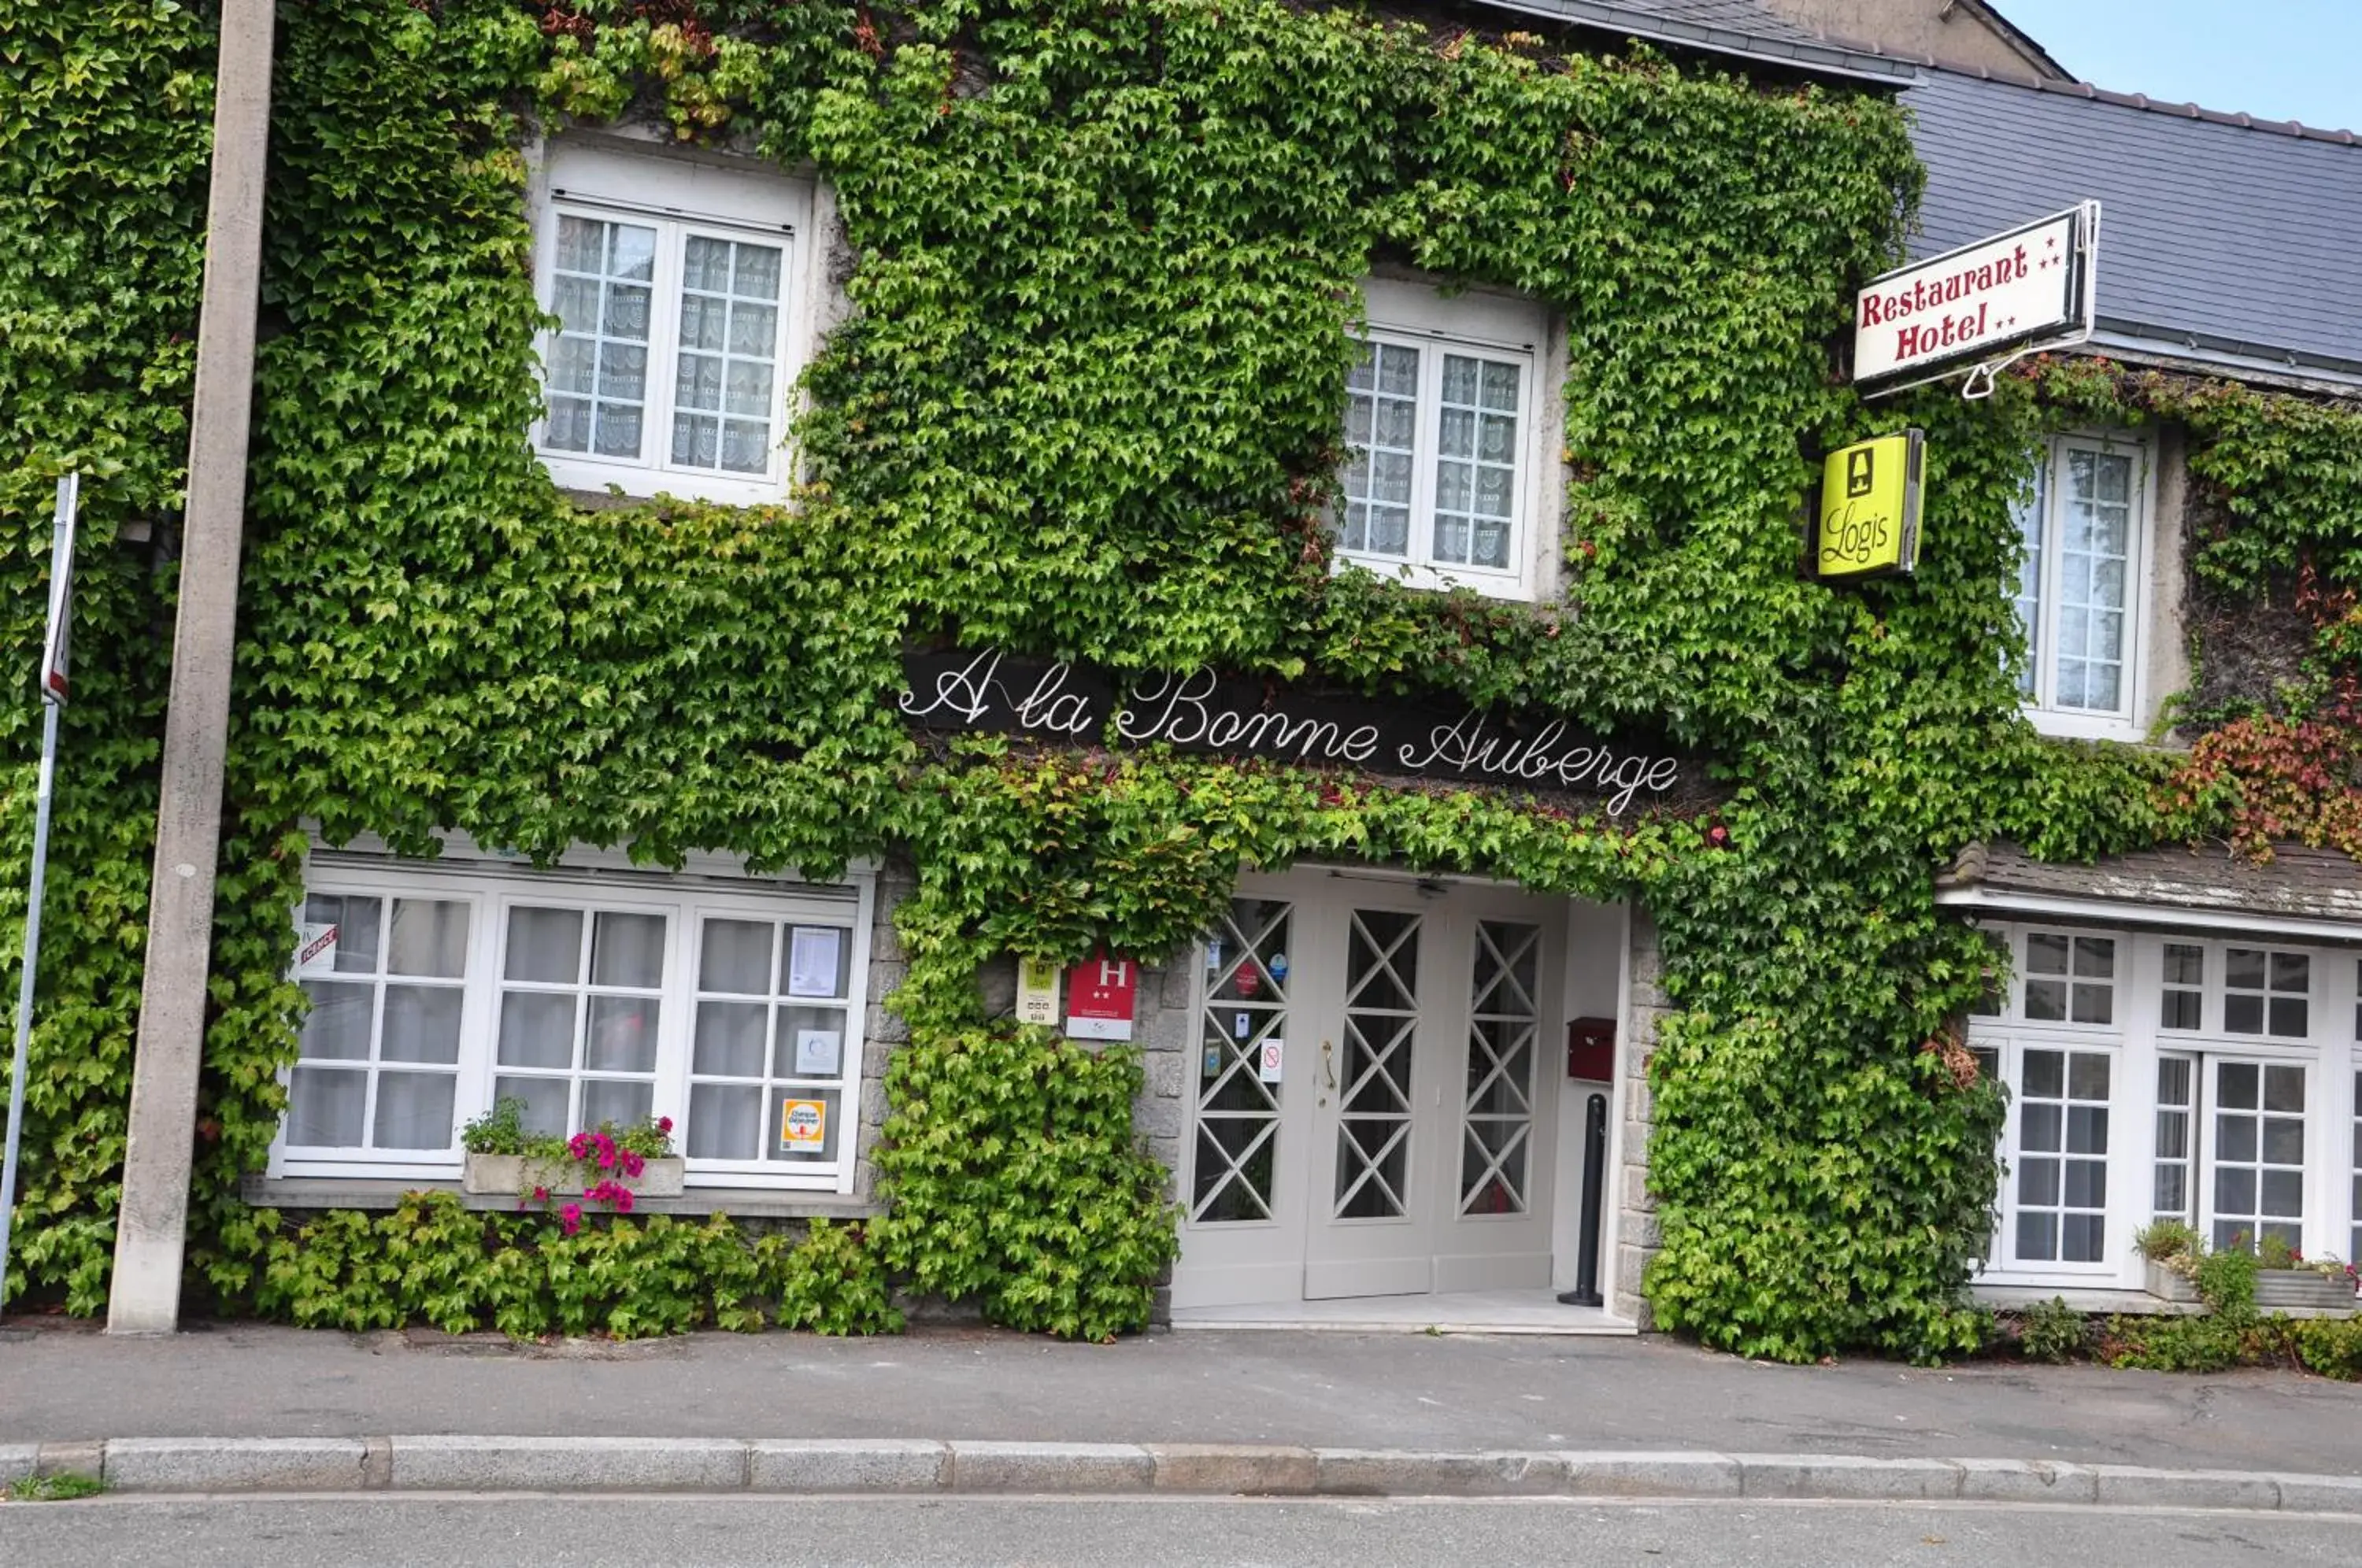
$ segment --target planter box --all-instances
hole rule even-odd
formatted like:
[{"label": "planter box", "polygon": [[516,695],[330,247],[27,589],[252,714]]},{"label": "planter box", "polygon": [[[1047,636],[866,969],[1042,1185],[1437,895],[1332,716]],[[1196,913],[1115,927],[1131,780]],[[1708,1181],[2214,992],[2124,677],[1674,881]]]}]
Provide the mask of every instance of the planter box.
[{"label": "planter box", "polygon": [[[2285,1312],[2300,1316],[2354,1316],[2357,1301],[2349,1285],[2310,1270],[2259,1270],[2257,1275],[2256,1303],[2258,1312]],[[2145,1263],[2147,1293],[2175,1303],[2199,1304],[2202,1301],[2193,1281],[2153,1261]]]},{"label": "planter box", "polygon": [[2189,1304],[2202,1304],[2202,1299],[2192,1280],[2156,1261],[2145,1260],[2146,1289],[2148,1294],[2170,1302]]},{"label": "planter box", "polygon": [[[519,1195],[535,1187],[546,1187],[555,1194],[576,1196],[602,1177],[602,1174],[569,1160],[552,1165],[531,1162],[524,1156],[469,1153],[465,1159],[462,1186],[467,1194]],[[681,1196],[685,1181],[685,1159],[678,1156],[646,1160],[641,1176],[633,1179],[613,1172],[606,1175],[640,1197],[663,1198]]]}]

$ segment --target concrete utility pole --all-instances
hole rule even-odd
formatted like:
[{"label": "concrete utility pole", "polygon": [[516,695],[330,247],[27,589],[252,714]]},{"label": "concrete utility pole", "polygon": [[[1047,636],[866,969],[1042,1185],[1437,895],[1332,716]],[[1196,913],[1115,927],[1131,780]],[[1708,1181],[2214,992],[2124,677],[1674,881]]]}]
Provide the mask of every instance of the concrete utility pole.
[{"label": "concrete utility pole", "polygon": [[204,1039],[253,383],[274,23],[273,0],[226,0],[222,7],[204,286],[199,329],[183,541],[144,977],[108,1320],[114,1333],[171,1332],[177,1326],[197,1088]]}]

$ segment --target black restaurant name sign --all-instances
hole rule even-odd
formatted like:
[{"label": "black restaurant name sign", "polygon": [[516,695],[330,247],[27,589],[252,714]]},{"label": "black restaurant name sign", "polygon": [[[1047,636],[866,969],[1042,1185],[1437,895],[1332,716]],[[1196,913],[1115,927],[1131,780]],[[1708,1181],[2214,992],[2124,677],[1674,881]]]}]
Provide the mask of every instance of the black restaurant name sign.
[{"label": "black restaurant name sign", "polygon": [[1014,734],[1046,743],[1089,746],[1110,737],[1122,745],[1166,745],[1179,750],[1313,765],[1344,766],[1404,777],[1458,780],[1601,797],[1611,817],[1632,808],[1692,802],[1705,794],[1702,766],[1644,739],[1605,740],[1573,729],[1562,718],[1340,698],[1257,679],[1223,678],[1209,670],[1149,676],[1122,690],[1103,672],[1077,664],[1012,657],[995,650],[907,652],[900,711],[920,729]]}]

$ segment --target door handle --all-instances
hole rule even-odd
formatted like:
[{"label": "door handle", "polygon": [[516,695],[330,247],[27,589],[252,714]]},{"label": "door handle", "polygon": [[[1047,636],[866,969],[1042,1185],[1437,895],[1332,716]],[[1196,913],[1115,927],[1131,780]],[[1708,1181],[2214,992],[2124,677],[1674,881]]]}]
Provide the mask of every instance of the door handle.
[{"label": "door handle", "polygon": [[1321,1043],[1321,1066],[1325,1088],[1333,1092],[1338,1088],[1333,1067],[1333,1043],[1324,1038]]}]

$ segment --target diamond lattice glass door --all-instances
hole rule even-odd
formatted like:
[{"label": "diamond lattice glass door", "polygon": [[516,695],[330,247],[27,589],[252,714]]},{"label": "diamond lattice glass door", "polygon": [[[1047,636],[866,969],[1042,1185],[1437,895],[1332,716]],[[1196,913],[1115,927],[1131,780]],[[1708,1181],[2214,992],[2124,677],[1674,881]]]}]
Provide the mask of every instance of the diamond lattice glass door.
[{"label": "diamond lattice glass door", "polygon": [[1394,1219],[1406,1213],[1413,1103],[1414,1038],[1418,1021],[1417,985],[1419,915],[1406,911],[1358,910],[1351,911],[1340,1074],[1333,1214],[1340,1219]]},{"label": "diamond lattice glass door", "polygon": [[1266,1043],[1286,1043],[1290,904],[1275,900],[1238,899],[1206,942],[1207,1000],[1201,1011],[1196,1151],[1189,1215],[1196,1223],[1271,1220],[1280,1140],[1280,1083],[1267,1080],[1262,1066]]},{"label": "diamond lattice glass door", "polygon": [[1475,928],[1465,1089],[1460,1211],[1464,1214],[1515,1214],[1528,1209],[1528,1168],[1533,1121],[1533,1079],[1539,1018],[1537,972],[1541,930],[1529,924],[1480,920]]}]

